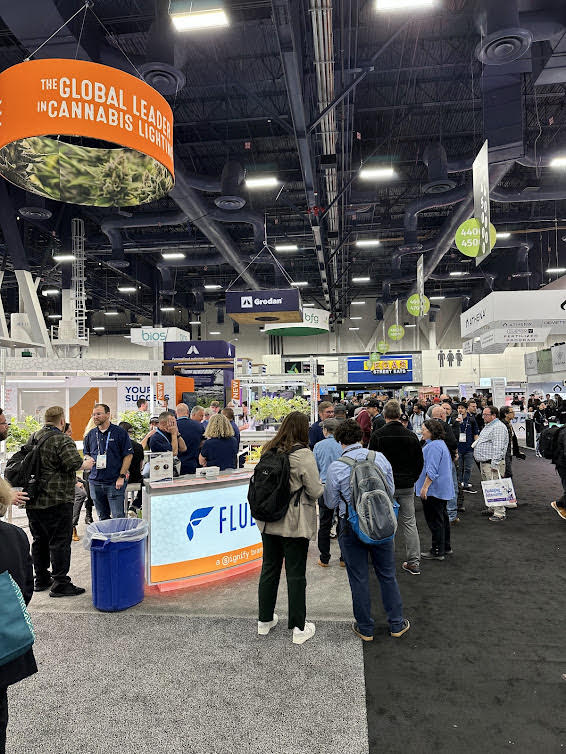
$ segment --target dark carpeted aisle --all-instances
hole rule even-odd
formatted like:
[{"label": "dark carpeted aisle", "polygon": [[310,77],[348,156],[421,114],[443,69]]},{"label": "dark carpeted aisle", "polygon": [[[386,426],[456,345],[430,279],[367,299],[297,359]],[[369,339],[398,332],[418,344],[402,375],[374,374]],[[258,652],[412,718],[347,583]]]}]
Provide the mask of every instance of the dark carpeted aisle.
[{"label": "dark carpeted aisle", "polygon": [[[566,548],[566,525],[548,505],[560,493],[561,485],[552,465],[529,452],[525,462],[514,460],[514,478],[519,501],[527,504],[509,512],[505,523],[493,524],[479,514],[483,495],[465,495],[466,513],[461,515],[462,523],[452,529],[453,554],[444,562],[423,563],[421,577],[411,576],[398,568],[406,616],[411,620],[412,628],[403,639],[393,641],[387,634],[376,580],[372,591],[377,621],[384,625],[383,634],[364,647],[370,754],[413,754],[471,753],[492,754],[503,751],[552,753],[566,750],[566,734],[562,711],[566,682],[566,658],[561,640],[566,612],[563,552]],[[430,547],[429,532],[420,509],[417,515],[422,549]],[[397,552],[401,563],[403,550],[400,541]]]}]

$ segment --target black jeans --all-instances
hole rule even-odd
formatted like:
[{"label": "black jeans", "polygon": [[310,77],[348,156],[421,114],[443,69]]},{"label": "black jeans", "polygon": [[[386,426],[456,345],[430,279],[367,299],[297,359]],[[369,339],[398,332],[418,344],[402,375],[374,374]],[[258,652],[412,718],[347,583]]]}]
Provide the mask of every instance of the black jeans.
[{"label": "black jeans", "polygon": [[7,688],[0,688],[0,754],[5,754],[6,750],[6,734],[8,722],[8,707]]},{"label": "black jeans", "polygon": [[288,596],[288,628],[297,628],[304,630],[306,615],[306,566],[309,540],[305,538],[294,538],[262,533],[263,547],[263,562],[258,589],[259,607],[259,621],[268,622],[272,620],[276,601],[283,561],[285,562]]},{"label": "black jeans", "polygon": [[90,492],[88,481],[85,481],[85,487],[86,499],[83,500],[75,501],[73,507],[73,526],[75,527],[79,524],[79,519],[83,504],[83,502],[85,506],[86,516],[89,516],[92,520],[93,503],[92,498]]},{"label": "black jeans", "polygon": [[428,525],[432,535],[432,551],[434,555],[444,555],[446,550],[450,550],[450,524],[446,507],[447,501],[429,495],[423,502],[423,511]]},{"label": "black jeans", "polygon": [[48,583],[50,566],[55,585],[69,583],[72,579],[67,575],[70,568],[73,521],[73,503],[69,502],[43,509],[26,509],[31,533],[33,538],[31,550],[36,582],[42,584]]},{"label": "black jeans", "polygon": [[322,563],[328,564],[331,558],[330,549],[330,534],[335,510],[327,507],[324,502],[324,497],[319,497],[319,516],[318,547],[320,554],[320,559]]}]

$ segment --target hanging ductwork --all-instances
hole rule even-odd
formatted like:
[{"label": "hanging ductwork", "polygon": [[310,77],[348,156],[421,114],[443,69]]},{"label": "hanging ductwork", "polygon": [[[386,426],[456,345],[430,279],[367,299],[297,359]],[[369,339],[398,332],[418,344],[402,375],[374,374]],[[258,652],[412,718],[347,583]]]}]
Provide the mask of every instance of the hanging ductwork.
[{"label": "hanging ductwork", "polygon": [[221,177],[221,195],[214,200],[215,205],[222,210],[231,211],[241,210],[246,203],[246,199],[242,196],[245,172],[241,164],[235,161],[228,161],[224,166]]},{"label": "hanging ductwork", "polygon": [[442,144],[439,142],[427,145],[423,154],[423,161],[428,169],[428,181],[422,188],[423,193],[428,194],[437,194],[444,193],[456,187],[456,182],[448,177],[448,162],[446,152]]},{"label": "hanging ductwork", "polygon": [[524,56],[530,48],[533,40],[532,32],[527,28],[521,26],[519,17],[518,0],[506,0],[498,2],[494,0],[485,0],[484,4],[485,12],[485,34],[476,47],[476,56],[487,66],[500,66],[515,62]]}]

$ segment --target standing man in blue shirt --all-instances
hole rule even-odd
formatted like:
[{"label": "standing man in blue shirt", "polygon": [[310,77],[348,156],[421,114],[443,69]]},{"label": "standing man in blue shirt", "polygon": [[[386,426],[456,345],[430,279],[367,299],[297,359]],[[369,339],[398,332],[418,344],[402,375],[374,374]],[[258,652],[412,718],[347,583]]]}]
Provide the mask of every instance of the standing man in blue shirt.
[{"label": "standing man in blue shirt", "polygon": [[128,473],[133,456],[133,448],[128,433],[122,428],[110,422],[110,407],[105,404],[96,404],[93,411],[93,420],[96,426],[85,436],[83,447],[85,457],[90,456],[94,461],[89,480],[90,492],[100,520],[112,518],[121,518],[125,516],[124,504]]},{"label": "standing man in blue shirt", "polygon": [[466,492],[474,494],[476,492],[470,482],[471,475],[474,459],[473,443],[478,440],[479,434],[479,429],[474,417],[469,414],[467,404],[462,401],[458,406],[458,416],[454,425],[458,433],[458,480],[460,489]]},{"label": "standing man in blue shirt", "polygon": [[[321,482],[325,483],[329,466],[342,455],[342,446],[334,439],[334,434],[341,422],[336,419],[326,419],[322,424],[323,431],[325,439],[317,443],[314,448],[314,454],[320,476]],[[330,533],[335,512],[324,503],[324,493],[319,499],[319,519],[318,546],[320,554],[318,565],[322,567],[328,567],[330,560]],[[344,566],[344,562],[341,557],[340,564]]]},{"label": "standing man in blue shirt", "polygon": [[[350,466],[338,459],[328,467],[325,494],[325,501],[327,506],[334,509],[338,507],[341,526],[338,539],[345,562],[351,589],[355,621],[352,626],[353,631],[364,641],[373,641],[374,621],[371,615],[371,604],[369,582],[368,554],[370,555],[380,586],[384,609],[387,613],[391,637],[399,638],[410,629],[410,622],[403,617],[402,599],[396,577],[394,546],[393,540],[377,545],[365,545],[357,536],[347,520],[346,503],[350,501]],[[361,445],[362,429],[355,420],[347,420],[339,425],[335,433],[335,440],[341,444],[344,456],[357,460],[366,459],[370,451]],[[392,466],[382,453],[376,451],[375,464],[384,473],[391,495],[395,490]]]},{"label": "standing man in blue shirt", "polygon": [[177,424],[180,437],[184,440],[186,447],[186,451],[179,454],[179,458],[181,462],[181,475],[190,474],[194,474],[199,465],[198,458],[201,445],[202,445],[205,428],[198,417],[202,418],[204,415],[204,409],[197,405],[193,407],[191,414],[191,418],[189,418],[189,408],[186,403],[181,403],[176,406]]},{"label": "standing man in blue shirt", "polygon": [[334,418],[334,407],[332,403],[328,401],[323,401],[318,405],[319,418],[317,422],[313,423],[309,429],[309,445],[312,451],[317,442],[322,441],[324,438],[322,427],[322,422],[327,419]]}]

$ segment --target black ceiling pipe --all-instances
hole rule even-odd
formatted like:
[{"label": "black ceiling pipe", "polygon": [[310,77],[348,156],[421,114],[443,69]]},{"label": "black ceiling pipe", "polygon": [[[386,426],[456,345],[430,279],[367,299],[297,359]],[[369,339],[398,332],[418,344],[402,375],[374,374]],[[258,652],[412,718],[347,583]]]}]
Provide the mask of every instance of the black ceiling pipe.
[{"label": "black ceiling pipe", "polygon": [[230,160],[225,163],[221,177],[221,195],[214,200],[215,205],[222,210],[233,211],[241,210],[246,205],[246,200],[243,195],[243,184],[245,175],[245,171],[240,163],[234,160]]},{"label": "black ceiling pipe", "polygon": [[25,251],[16,218],[16,214],[10,197],[7,188],[6,180],[0,178],[0,225],[8,253],[16,270],[30,270],[30,266]]},{"label": "black ceiling pipe", "polygon": [[449,206],[463,201],[470,196],[471,188],[467,185],[462,185],[442,194],[420,197],[409,204],[405,211],[404,220],[404,235],[405,245],[412,246],[415,251],[420,250],[421,246],[418,242],[417,227],[418,229],[418,214],[427,210]]},{"label": "black ceiling pipe", "polygon": [[264,216],[257,212],[249,210],[243,210],[236,212],[231,212],[218,209],[213,209],[210,214],[211,218],[220,222],[229,223],[238,223],[249,224],[253,227],[254,241],[254,251],[257,253],[264,246],[265,232],[265,221]]},{"label": "black ceiling pipe", "polygon": [[170,194],[182,211],[186,213],[189,220],[201,230],[217,248],[224,258],[240,275],[242,281],[255,290],[260,290],[261,286],[246,267],[242,260],[238,249],[230,237],[226,235],[210,217],[210,209],[190,185],[190,181],[185,174],[184,168],[176,161],[175,169],[176,175],[176,183]]},{"label": "black ceiling pipe", "polygon": [[525,189],[521,191],[517,191],[502,189],[494,189],[490,194],[491,201],[506,203],[533,202],[554,201],[560,201],[566,199],[566,188],[558,189]]},{"label": "black ceiling pipe", "polygon": [[112,254],[109,264],[113,267],[120,269],[128,267],[130,263],[124,256],[124,250],[121,229],[126,228],[137,228],[161,226],[184,225],[187,221],[187,217],[184,213],[180,212],[154,213],[140,213],[130,217],[119,216],[106,218],[100,224],[101,229],[107,236],[111,242]]}]

